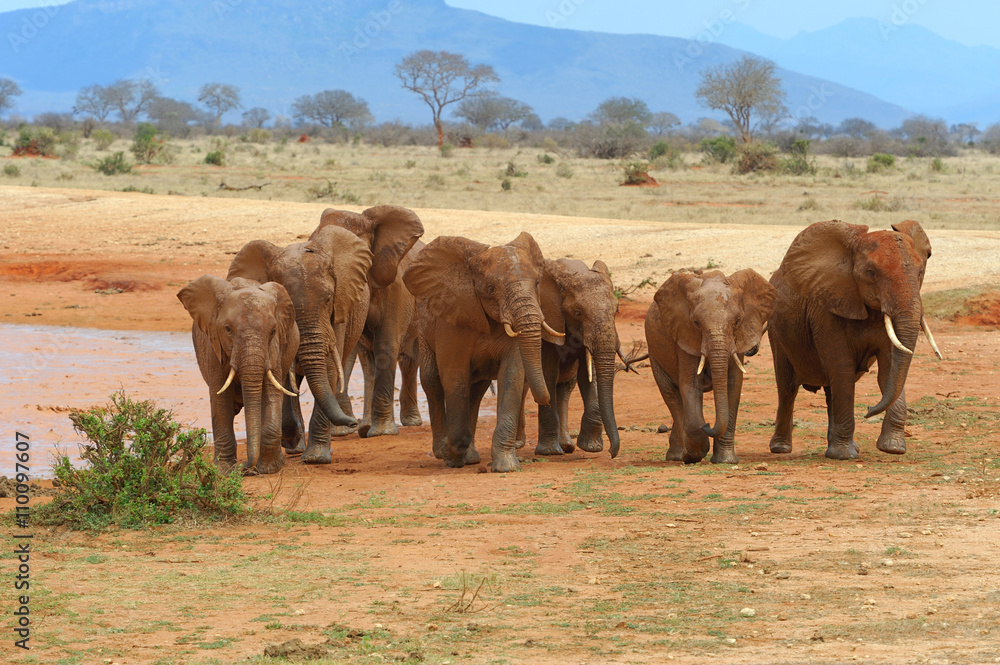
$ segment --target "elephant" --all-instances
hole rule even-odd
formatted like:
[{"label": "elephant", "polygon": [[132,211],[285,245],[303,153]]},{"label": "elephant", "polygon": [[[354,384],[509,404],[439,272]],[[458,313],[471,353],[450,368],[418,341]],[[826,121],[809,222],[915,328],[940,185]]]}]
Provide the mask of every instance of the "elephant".
[{"label": "elephant", "polygon": [[919,333],[922,327],[934,352],[941,357],[924,317],[920,291],[931,250],[930,241],[918,222],[910,220],[892,225],[892,230],[868,232],[868,227],[835,220],[812,224],[797,235],[770,281],[777,290],[777,303],[767,331],[772,349],[778,400],[775,431],[770,441],[771,453],[791,453],[793,404],[800,385],[815,393],[821,386],[826,396],[828,419],[826,458],[842,460],[859,458],[859,448],[854,439],[855,383],[878,361],[877,379],[882,398],[866,412],[866,418],[885,412],[876,449],[891,454],[905,454],[904,430],[906,411],[904,386]]},{"label": "elephant", "polygon": [[556,455],[573,452],[574,444],[568,430],[568,406],[574,383],[578,384],[584,403],[584,409],[576,445],[587,453],[603,451],[602,431],[608,434],[611,458],[617,457],[620,441],[615,417],[613,396],[616,354],[623,359],[615,322],[618,302],[607,266],[599,259],[589,268],[583,261],[572,259],[546,260],[540,285],[541,305],[545,319],[555,330],[566,333],[562,345],[543,343],[543,368],[550,394],[555,396],[554,404],[538,408],[538,441],[535,451],[536,455]]},{"label": "elephant", "polygon": [[236,442],[233,426],[235,415],[245,407],[247,438],[247,459],[243,468],[246,473],[274,473],[282,468],[285,459],[281,447],[281,429],[283,402],[288,403],[287,395],[298,395],[282,385],[290,371],[299,345],[299,332],[291,300],[285,288],[274,282],[261,283],[239,278],[228,281],[212,275],[205,275],[188,284],[178,292],[177,297],[192,317],[192,340],[201,374],[210,390],[211,414],[215,463],[227,471],[236,466]]},{"label": "elephant", "polygon": [[[676,272],[659,287],[647,312],[644,325],[652,374],[673,420],[666,457],[667,461],[680,460],[687,464],[700,462],[709,452],[709,438],[713,439],[711,463],[737,464],[739,459],[735,451],[735,432],[743,381],[745,357],[756,355],[767,322],[774,308],[775,290],[762,276],[749,268],[727,276],[719,270],[699,274]],[[703,393],[713,392],[715,407],[715,426],[708,426],[703,415]]]},{"label": "elephant", "polygon": [[[343,370],[344,349],[352,349],[360,336],[360,325],[350,326],[348,321],[363,322],[369,300],[367,275],[372,263],[372,253],[365,243],[350,231],[332,225],[317,231],[308,241],[282,248],[263,240],[249,242],[235,256],[229,270],[229,279],[239,277],[280,283],[285,287],[292,301],[301,338],[296,361],[296,375],[306,377],[316,402],[308,430],[308,444],[302,452],[303,463],[326,464],[331,462],[330,440],[331,426],[357,426],[357,420],[344,412],[336,397],[337,388],[348,382]],[[291,452],[298,452],[302,445],[302,421],[297,398],[283,420],[283,445]]]},{"label": "elephant", "polygon": [[[323,211],[317,233],[328,226],[337,226],[353,232],[367,244],[374,257],[368,275],[370,298],[360,344],[355,353],[360,354],[365,377],[365,403],[363,416],[358,428],[359,436],[366,437],[399,434],[393,415],[393,401],[397,359],[406,344],[411,352],[416,345],[413,322],[415,306],[413,297],[402,282],[402,275],[416,251],[424,245],[418,241],[425,230],[419,218],[412,210],[394,205],[380,205],[358,213],[330,208]],[[405,426],[420,426],[422,422],[417,405],[415,392],[417,367],[408,355],[401,364],[404,389],[400,394],[400,421]],[[346,386],[339,399],[345,413],[352,413]],[[345,364],[348,377],[353,367],[353,353]]]},{"label": "elephant", "polygon": [[532,235],[523,232],[510,243],[491,247],[464,237],[440,236],[423,248],[404,273],[404,283],[417,300],[420,341],[420,379],[428,400],[435,457],[443,458],[447,466],[457,468],[481,462],[473,443],[480,402],[493,379],[497,379],[497,422],[492,439],[492,471],[505,472],[521,469],[515,447],[525,383],[538,404],[548,404],[550,398],[542,368],[541,349],[542,339],[559,345],[563,336],[545,323],[538,298],[544,258]]}]

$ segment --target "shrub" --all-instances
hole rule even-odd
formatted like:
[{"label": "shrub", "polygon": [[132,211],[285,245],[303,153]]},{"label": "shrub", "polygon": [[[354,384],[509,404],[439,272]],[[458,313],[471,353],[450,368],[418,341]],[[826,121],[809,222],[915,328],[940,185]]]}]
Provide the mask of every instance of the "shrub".
[{"label": "shrub", "polygon": [[648,163],[635,161],[629,162],[623,164],[624,178],[620,184],[625,185],[639,185],[656,184],[656,181],[648,173],[649,167]]},{"label": "shrub", "polygon": [[520,171],[513,161],[509,161],[505,170],[504,175],[508,177],[525,177],[529,174],[525,171]]},{"label": "shrub", "polygon": [[738,151],[735,139],[729,136],[719,136],[712,138],[703,138],[700,145],[702,151],[705,155],[705,160],[711,163],[727,163],[733,160],[736,156]]},{"label": "shrub", "polygon": [[271,140],[272,134],[269,130],[261,128],[252,128],[240,139],[246,142],[262,144],[267,143]]},{"label": "shrub", "polygon": [[216,150],[207,153],[203,161],[207,164],[218,166],[225,166],[225,152],[221,150]]},{"label": "shrub", "polygon": [[55,156],[57,137],[52,129],[44,127],[36,129],[25,127],[20,130],[18,137],[15,141],[12,154],[16,156]]},{"label": "shrub", "polygon": [[8,164],[3,167],[3,172],[5,176],[13,178],[20,177],[21,174],[20,169],[17,165],[13,164]]},{"label": "shrub", "polygon": [[102,151],[106,150],[114,141],[115,137],[109,130],[103,129],[97,129],[91,132],[91,138],[94,142],[97,150]]},{"label": "shrub", "polygon": [[855,202],[854,207],[863,210],[874,212],[896,212],[906,208],[905,201],[899,197],[893,197],[888,200],[877,194],[873,194],[870,198],[864,199]]},{"label": "shrub", "polygon": [[243,514],[248,508],[239,473],[223,474],[205,455],[207,435],[204,429],[183,431],[170,412],[156,407],[152,401],[133,401],[122,391],[112,395],[107,406],[71,411],[70,418],[75,430],[88,440],[81,447],[81,457],[88,466],[74,469],[67,455],[56,456],[54,471],[60,489],[51,502],[38,509],[35,517],[43,524],[95,529],[113,525],[131,527],[169,523],[182,516],[226,516]]},{"label": "shrub", "polygon": [[659,157],[666,155],[670,152],[670,145],[665,141],[662,140],[655,143],[649,150],[649,157],[650,161],[656,160]]},{"label": "shrub", "polygon": [[574,172],[570,166],[566,162],[562,162],[557,165],[555,170],[555,174],[557,177],[564,178],[568,179],[573,177]]},{"label": "shrub", "polygon": [[136,129],[131,150],[138,162],[146,164],[152,163],[155,158],[164,150],[165,143],[162,138],[157,138],[158,129],[150,123],[139,123]]},{"label": "shrub", "polygon": [[774,146],[767,143],[754,142],[740,146],[737,162],[733,165],[733,172],[741,174],[776,171],[780,167]]},{"label": "shrub", "polygon": [[506,192],[509,192],[512,188],[512,184],[510,178],[504,177],[501,182],[501,189]]},{"label": "shrub", "polygon": [[895,158],[893,155],[884,153],[875,153],[868,158],[867,167],[867,172],[872,173],[879,173],[893,168],[895,164]]},{"label": "shrub", "polygon": [[591,123],[582,123],[576,126],[573,135],[579,155],[583,157],[592,157],[606,159],[626,158],[640,150],[648,139],[645,129],[635,122],[629,122],[624,124],[604,125],[595,125]]},{"label": "shrub", "polygon": [[930,169],[937,173],[947,173],[947,166],[940,157],[935,157],[930,163]]},{"label": "shrub", "polygon": [[811,175],[815,174],[816,170],[815,164],[808,160],[808,152],[810,141],[806,139],[800,139],[794,141],[789,147],[790,157],[785,159],[780,160],[779,169],[784,173],[795,175]]},{"label": "shrub", "polygon": [[127,174],[132,172],[133,166],[126,161],[122,151],[118,151],[92,165],[97,171],[108,176],[122,174]]},{"label": "shrub", "polygon": [[450,157],[454,149],[453,145],[447,143],[440,146],[440,156],[444,158]]},{"label": "shrub", "polygon": [[537,160],[538,158],[539,163],[548,165],[554,163],[555,159],[550,155],[546,153],[537,156]]}]

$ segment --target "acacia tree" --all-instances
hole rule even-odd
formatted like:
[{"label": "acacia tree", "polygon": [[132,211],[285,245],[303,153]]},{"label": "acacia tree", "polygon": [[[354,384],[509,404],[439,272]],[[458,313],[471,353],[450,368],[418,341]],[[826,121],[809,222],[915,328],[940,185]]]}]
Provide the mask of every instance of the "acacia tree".
[{"label": "acacia tree", "polygon": [[132,124],[139,115],[145,111],[159,95],[158,91],[155,85],[147,79],[138,80],[122,79],[109,85],[102,91],[108,102],[118,113],[123,123],[127,125]]},{"label": "acacia tree", "polygon": [[313,95],[304,95],[296,99],[292,105],[296,118],[310,120],[331,128],[341,126],[359,127],[369,123],[374,119],[365,100],[358,98],[345,90],[326,90]]},{"label": "acacia tree", "polygon": [[83,88],[78,92],[73,110],[73,114],[85,114],[90,116],[100,123],[104,123],[111,112],[115,109],[115,105],[106,87],[97,84]]},{"label": "acacia tree", "polygon": [[658,136],[668,133],[675,127],[679,126],[681,123],[680,119],[674,114],[669,112],[658,112],[652,114],[648,123],[648,127],[650,132]]},{"label": "acacia tree", "polygon": [[271,113],[262,107],[254,107],[242,113],[243,124],[249,127],[259,129],[263,127],[263,125],[271,119]]},{"label": "acacia tree", "polygon": [[222,115],[231,110],[242,108],[240,93],[238,87],[229,84],[209,83],[202,86],[199,90],[198,101],[215,113],[215,126],[220,127]]},{"label": "acacia tree", "polygon": [[455,116],[466,120],[481,130],[486,131],[496,129],[506,132],[511,125],[525,120],[533,114],[533,109],[528,105],[517,100],[490,92],[468,97],[462,101],[454,112]]},{"label": "acacia tree", "polygon": [[695,94],[704,107],[726,112],[738,130],[744,143],[752,142],[755,116],[758,124],[762,119],[788,115],[784,105],[785,94],[781,88],[781,82],[775,75],[776,66],[773,61],[751,55],[745,55],[738,61],[709,68],[702,73],[702,80]]},{"label": "acacia tree", "polygon": [[402,87],[419,95],[431,109],[434,123],[438,136],[438,146],[442,147],[444,140],[442,113],[445,107],[481,93],[481,89],[488,84],[499,82],[499,78],[491,66],[482,64],[472,67],[464,56],[444,51],[421,50],[406,56],[395,68],[395,73],[402,83]]},{"label": "acacia tree", "polygon": [[644,128],[650,122],[652,115],[646,103],[639,98],[617,97],[611,97],[602,101],[594,111],[588,115],[591,120],[600,125],[613,125],[618,126],[633,125]]},{"label": "acacia tree", "polygon": [[14,106],[13,98],[22,94],[22,90],[16,82],[9,78],[0,78],[0,115],[7,109]]}]

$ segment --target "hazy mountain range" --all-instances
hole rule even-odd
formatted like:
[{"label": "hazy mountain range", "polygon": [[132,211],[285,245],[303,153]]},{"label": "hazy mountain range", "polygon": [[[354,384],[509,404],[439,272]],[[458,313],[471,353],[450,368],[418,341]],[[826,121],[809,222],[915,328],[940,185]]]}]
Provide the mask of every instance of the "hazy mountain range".
[{"label": "hazy mountain range", "polygon": [[[0,14],[0,30],[5,42],[0,75],[16,79],[25,91],[14,112],[24,114],[69,110],[80,87],[127,77],[149,77],[165,95],[194,102],[201,84],[216,81],[240,86],[245,107],[263,106],[275,114],[291,115],[291,102],[300,95],[338,87],[366,99],[376,119],[429,123],[429,113],[417,97],[401,88],[392,68],[404,55],[419,49],[448,50],[464,54],[474,63],[491,63],[501,78],[500,93],[528,102],[545,121],[557,116],[580,120],[604,98],[620,95],[642,97],[653,111],[671,111],[687,122],[702,116],[721,117],[699,106],[694,96],[702,68],[739,58],[743,52],[730,46],[652,35],[620,35],[567,30],[521,24],[446,5],[444,0],[203,0],[78,0],[56,8],[19,10]],[[895,32],[887,42],[856,37],[871,26],[844,24],[828,31],[781,41],[736,24],[729,25],[719,39],[777,60],[790,112],[836,123],[846,117],[861,116],[885,127],[895,126],[914,111],[944,114],[949,121],[989,120],[998,94],[996,49],[968,49],[916,27]],[[930,50],[918,63],[908,53],[915,42]],[[983,73],[992,66],[992,79]]]}]

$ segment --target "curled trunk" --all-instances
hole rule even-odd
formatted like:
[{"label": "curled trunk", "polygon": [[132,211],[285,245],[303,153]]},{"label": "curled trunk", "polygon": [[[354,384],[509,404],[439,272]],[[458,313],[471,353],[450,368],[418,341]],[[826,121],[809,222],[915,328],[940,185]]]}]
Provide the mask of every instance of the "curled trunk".
[{"label": "curled trunk", "polygon": [[702,428],[704,432],[714,439],[718,439],[724,436],[728,429],[729,412],[728,397],[728,375],[730,356],[728,340],[723,336],[713,337],[709,347],[709,361],[711,369],[715,407],[715,428],[710,428],[707,423]]},{"label": "curled trunk", "polygon": [[[890,367],[885,387],[880,401],[876,405],[869,408],[865,416],[867,418],[883,413],[887,409],[898,399],[903,390],[908,371],[913,355],[906,353],[896,348],[892,348]],[[917,309],[918,315],[898,315],[893,318],[893,326],[901,343],[912,351],[915,347],[920,328],[919,305]]]},{"label": "curled trunk", "polygon": [[[321,409],[329,421],[335,425],[352,427],[357,425],[356,419],[344,413],[337,399],[330,382],[329,364],[330,360],[327,345],[320,341],[309,340],[301,343],[298,359],[299,367],[308,380],[310,389],[314,396],[317,408]],[[333,353],[337,352],[335,347]]]}]

